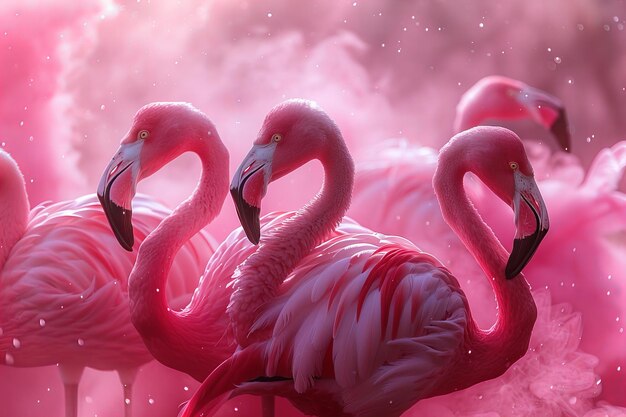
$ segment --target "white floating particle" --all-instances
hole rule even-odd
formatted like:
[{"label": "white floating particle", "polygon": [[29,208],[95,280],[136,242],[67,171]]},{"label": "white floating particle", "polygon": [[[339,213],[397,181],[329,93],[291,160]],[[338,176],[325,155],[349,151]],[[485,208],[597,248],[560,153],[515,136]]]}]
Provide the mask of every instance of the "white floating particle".
[{"label": "white floating particle", "polygon": [[129,405],[131,401],[129,398],[126,398],[124,401],[126,405]]},{"label": "white floating particle", "polygon": [[6,353],[5,356],[5,361],[6,365],[12,365],[14,364],[14,360],[13,356],[9,353]]},{"label": "white floating particle", "polygon": [[101,112],[102,111],[105,110],[105,106],[103,103],[100,107]]},{"label": "white floating particle", "polygon": [[484,28],[484,23],[480,22],[482,23],[479,23],[479,26],[478,24],[479,28]]},{"label": "white floating particle", "polygon": [[557,56],[557,57],[554,58],[554,62],[558,64],[560,64],[562,62],[561,58]]},{"label": "white floating particle", "polygon": [[79,339],[78,337],[77,342],[79,346],[84,346],[85,342],[84,339],[80,338]]},{"label": "white floating particle", "polygon": [[152,405],[156,402],[155,401],[153,398],[149,398],[148,401],[149,404]]},{"label": "white floating particle", "polygon": [[44,327],[46,324],[45,318],[44,320],[43,318],[39,320],[39,323],[40,327]]},{"label": "white floating particle", "polygon": [[89,396],[86,396],[85,398],[85,402],[89,404],[93,403],[93,398]]},{"label": "white floating particle", "polygon": [[273,16],[271,12],[269,12],[268,14],[267,12],[267,17],[270,18]]},{"label": "white floating particle", "polygon": [[15,338],[13,338],[12,343],[14,348],[19,349],[21,347],[21,343],[19,339]]}]

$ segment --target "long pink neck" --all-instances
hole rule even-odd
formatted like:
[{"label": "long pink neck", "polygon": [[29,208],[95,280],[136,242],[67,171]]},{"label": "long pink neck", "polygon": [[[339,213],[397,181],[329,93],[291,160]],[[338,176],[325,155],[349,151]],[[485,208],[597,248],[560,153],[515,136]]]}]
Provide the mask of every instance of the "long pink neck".
[{"label": "long pink neck", "polygon": [[433,182],[436,192],[441,202],[442,212],[446,220],[476,259],[486,275],[495,292],[498,308],[496,323],[488,330],[479,329],[476,323],[470,318],[462,357],[444,386],[439,387],[437,395],[468,387],[478,382],[497,377],[506,371],[510,365],[526,353],[536,316],[536,308],[527,282],[521,275],[509,280],[504,277],[505,266],[509,255],[497,239],[492,231],[482,220],[467,197],[463,185],[463,177],[468,170],[462,155],[457,159],[449,158],[440,160]]},{"label": "long pink neck", "polygon": [[[220,211],[228,189],[228,153],[222,145],[209,150],[206,145],[197,144],[191,150],[200,156],[202,167],[201,178],[192,196],[177,207],[144,241],[140,247],[136,263],[129,279],[129,292],[132,321],[153,354],[160,362],[189,374],[202,381],[226,356],[233,349],[224,347],[220,342],[223,338],[226,327],[224,316],[229,291],[224,286],[212,288],[213,292],[207,296],[207,303],[193,303],[181,312],[172,311],[168,305],[165,288],[168,274],[175,256],[181,246],[202,228],[216,217]],[[209,152],[222,154],[209,156]],[[224,305],[221,309],[218,305],[219,301]]]},{"label": "long pink neck", "polygon": [[0,152],[0,181],[2,184],[0,187],[0,271],[2,270],[9,256],[10,251],[23,235],[27,227],[30,209],[24,179],[17,166],[13,160],[7,155]]},{"label": "long pink neck", "polygon": [[240,266],[232,301],[229,311],[238,342],[242,345],[249,343],[248,334],[263,304],[274,298],[280,285],[299,263],[306,256],[318,245],[327,239],[340,222],[349,207],[354,179],[354,164],[338,131],[335,137],[328,138],[327,147],[319,157],[326,173],[321,191],[306,205],[263,240],[259,249]]}]

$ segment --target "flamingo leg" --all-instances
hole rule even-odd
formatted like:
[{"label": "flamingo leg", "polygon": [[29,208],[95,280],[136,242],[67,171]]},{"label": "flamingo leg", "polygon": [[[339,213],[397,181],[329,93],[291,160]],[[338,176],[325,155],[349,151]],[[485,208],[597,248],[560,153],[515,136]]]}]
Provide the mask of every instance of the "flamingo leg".
[{"label": "flamingo leg", "polygon": [[138,371],[137,367],[128,369],[118,370],[118,374],[123,387],[124,409],[124,417],[132,417],[132,389],[134,381]]},{"label": "flamingo leg", "polygon": [[65,401],[65,417],[77,417],[78,413],[78,385],[83,373],[84,367],[78,366],[60,365],[59,366],[60,375],[64,385]]}]

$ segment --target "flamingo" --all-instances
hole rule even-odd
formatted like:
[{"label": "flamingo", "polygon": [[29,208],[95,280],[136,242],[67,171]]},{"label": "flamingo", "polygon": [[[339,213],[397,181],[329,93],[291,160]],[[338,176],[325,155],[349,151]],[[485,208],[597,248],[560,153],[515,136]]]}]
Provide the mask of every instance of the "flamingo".
[{"label": "flamingo", "polygon": [[[278,105],[268,114],[253,147],[235,175],[231,187],[242,225],[253,242],[259,242],[259,206],[268,184],[312,159],[320,159],[326,173],[323,189],[311,203],[292,216],[283,226],[270,234],[238,270],[229,311],[241,348],[206,379],[182,412],[183,417],[207,415],[227,397],[245,393],[284,395],[306,414],[325,416],[398,416],[420,399],[459,390],[498,376],[525,354],[537,311],[527,283],[521,273],[548,230],[548,216],[520,139],[506,128],[478,127],[455,136],[441,151],[438,168],[433,181],[445,218],[481,264],[498,297],[499,313],[496,324],[484,331],[474,322],[465,297],[455,277],[438,260],[401,238],[356,231],[335,236],[313,249],[315,243],[336,225],[348,206],[354,172],[351,159],[338,128],[322,110],[308,101],[292,100]],[[517,233],[512,254],[508,254],[465,197],[462,178],[470,170],[480,177],[501,199],[514,208]],[[294,263],[298,267],[289,275]]]},{"label": "flamingo", "polygon": [[[72,200],[38,205],[31,210],[23,177],[16,163],[9,154],[0,149],[0,273],[0,364],[18,367],[36,367],[58,364],[65,391],[65,412],[67,417],[75,417],[78,411],[77,398],[78,386],[84,367],[117,371],[123,386],[126,417],[131,417],[131,398],[133,382],[138,368],[153,359],[131,323],[128,308],[127,278],[135,261],[135,254],[121,250],[110,234],[106,218],[94,194]],[[192,288],[185,278],[199,274],[203,263],[215,246],[212,238],[205,231],[187,244],[173,263],[172,284],[162,292],[178,304],[189,297]],[[164,206],[140,195],[136,206],[137,228],[136,237],[139,244],[169,211]]]},{"label": "flamingo", "polygon": [[[171,308],[162,290],[166,285],[173,258],[181,246],[218,215],[228,190],[228,153],[214,125],[204,113],[187,103],[151,103],[139,109],[129,131],[101,177],[97,193],[112,229],[120,244],[127,249],[133,246],[133,211],[131,206],[137,183],[158,171],[169,162],[188,151],[197,153],[202,165],[202,175],[194,193],[160,223],[158,228],[147,236],[139,248],[135,266],[129,278],[130,318],[150,351],[158,361],[167,366],[185,373],[200,381],[204,380],[217,366],[231,355],[236,347],[226,310],[232,291],[231,278],[237,266],[256,250],[241,229],[235,230],[219,245],[211,257],[188,305],[179,312]],[[272,397],[264,397],[262,404],[263,416],[271,416],[275,411]],[[266,218],[263,227],[273,228],[285,218],[281,214]]]},{"label": "flamingo", "polygon": [[502,76],[492,75],[481,79],[465,92],[457,105],[454,127],[455,132],[460,132],[481,124],[487,119],[513,120],[518,119],[530,119],[550,130],[563,150],[569,151],[571,144],[571,139],[565,109],[562,103],[558,98],[518,80]]}]

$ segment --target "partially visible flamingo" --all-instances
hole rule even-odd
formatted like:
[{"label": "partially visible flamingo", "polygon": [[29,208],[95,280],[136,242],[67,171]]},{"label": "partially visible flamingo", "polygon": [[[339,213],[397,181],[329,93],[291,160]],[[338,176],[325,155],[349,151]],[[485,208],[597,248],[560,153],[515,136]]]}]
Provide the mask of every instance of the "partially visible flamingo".
[{"label": "partially visible flamingo", "polygon": [[[132,385],[138,368],[153,359],[131,323],[128,308],[127,279],[135,260],[135,254],[123,251],[109,232],[107,220],[94,194],[68,201],[39,205],[30,210],[24,179],[17,165],[10,155],[0,149],[0,333],[0,364],[19,367],[35,367],[57,364],[65,387],[65,408],[67,417],[78,415],[77,390],[84,367],[117,371],[124,387],[125,415],[130,417]],[[187,243],[174,262],[171,285],[163,288],[163,294],[179,304],[189,298],[192,288],[186,277],[198,275],[214,247],[213,239],[203,232]],[[136,206],[137,230],[135,236],[139,243],[169,212],[165,207],[141,195]]]},{"label": "partially visible flamingo", "polygon": [[[520,273],[547,232],[548,217],[522,144],[515,134],[503,128],[481,127],[457,135],[442,150],[434,184],[445,217],[483,268],[498,297],[499,313],[496,324],[486,332],[476,325],[457,281],[437,259],[423,252],[404,239],[375,234],[359,228],[327,240],[313,250],[316,242],[328,235],[348,207],[354,167],[338,128],[323,111],[307,101],[291,100],[277,106],[267,115],[255,144],[236,173],[231,186],[243,227],[253,242],[259,242],[259,207],[269,182],[287,174],[312,159],[320,159],[326,173],[323,189],[317,197],[261,242],[260,248],[239,268],[229,309],[242,349],[218,367],[201,386],[183,411],[182,417],[199,416],[203,407],[215,408],[226,395],[248,393],[284,395],[306,414],[326,416],[398,416],[418,400],[458,390],[500,375],[526,352],[537,311],[526,281]],[[517,232],[514,248],[510,256],[473,209],[463,190],[463,177],[469,170],[479,176],[505,203],[514,207]]]},{"label": "partially visible flamingo", "polygon": [[561,148],[566,151],[570,151],[571,141],[565,109],[561,101],[556,97],[522,82],[508,77],[492,75],[481,79],[464,93],[457,105],[454,127],[454,132],[459,132],[481,124],[488,119],[512,120],[517,119],[530,119],[550,130],[557,140]]}]

